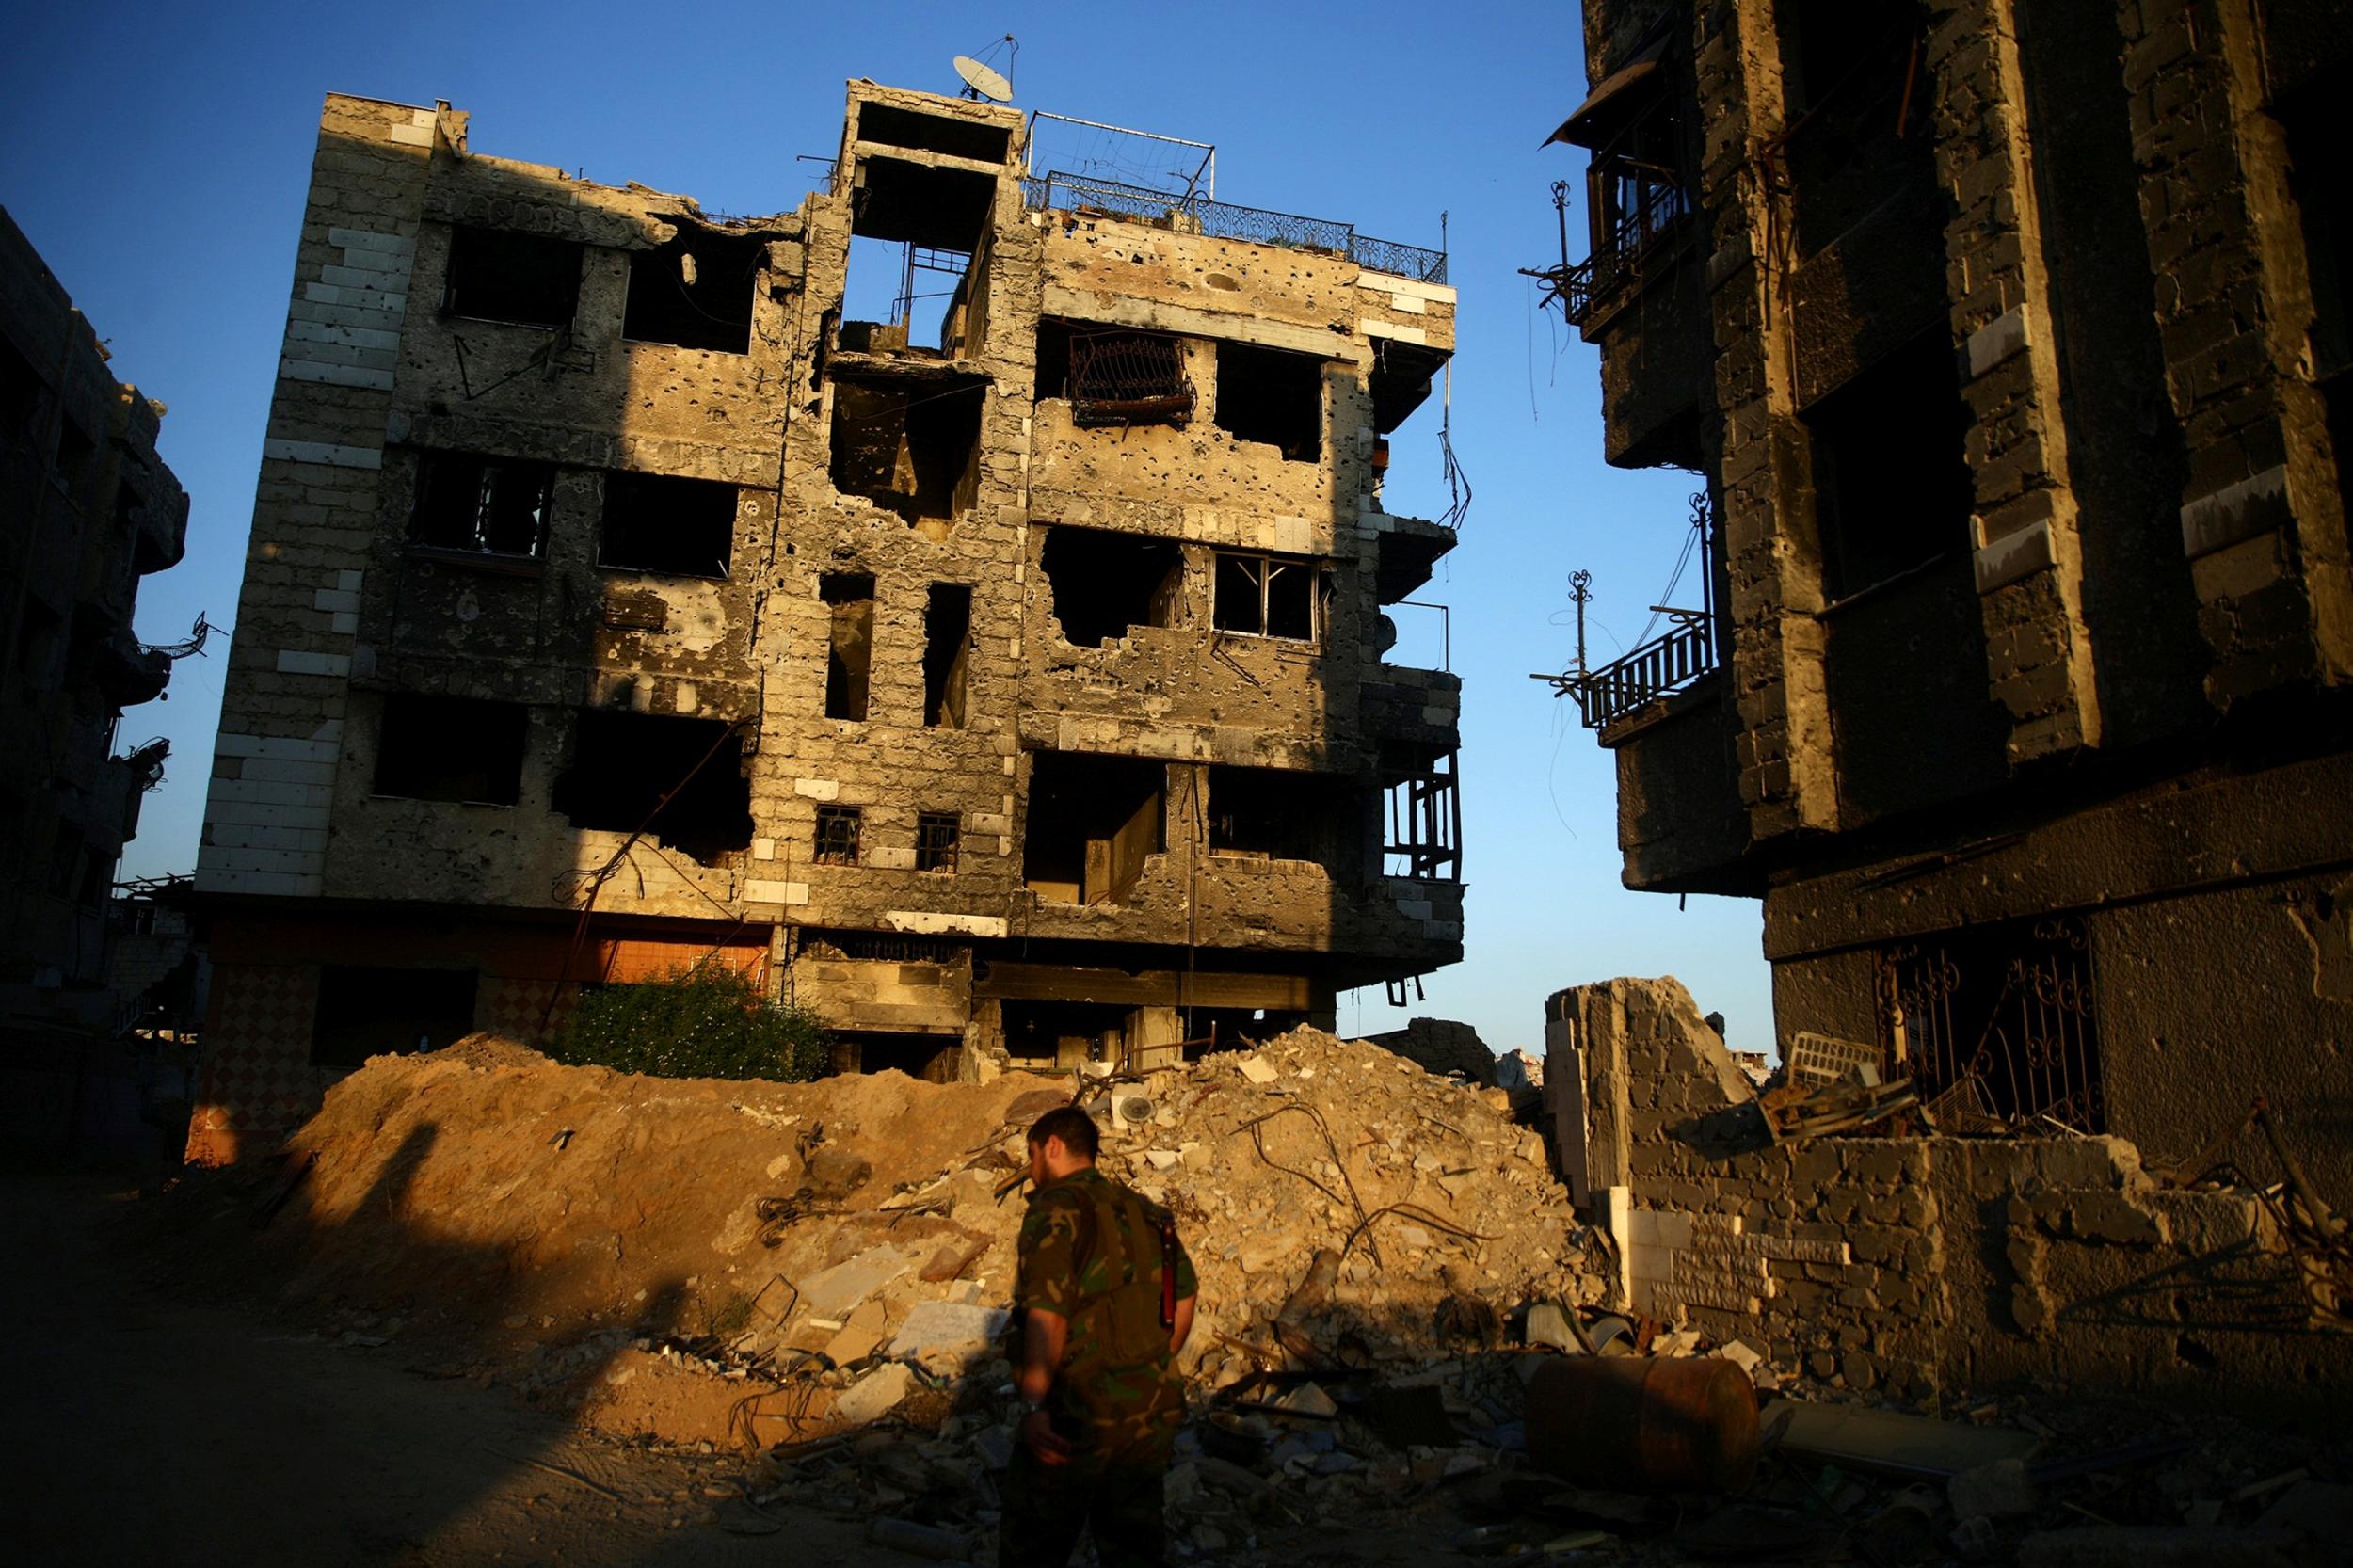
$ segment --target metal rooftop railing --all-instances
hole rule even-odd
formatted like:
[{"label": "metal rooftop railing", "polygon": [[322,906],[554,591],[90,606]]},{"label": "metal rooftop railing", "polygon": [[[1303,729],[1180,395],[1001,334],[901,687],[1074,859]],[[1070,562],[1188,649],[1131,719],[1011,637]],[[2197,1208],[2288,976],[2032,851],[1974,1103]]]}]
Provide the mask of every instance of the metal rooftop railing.
[{"label": "metal rooftop railing", "polygon": [[1359,235],[1352,224],[1274,212],[1056,171],[1024,180],[1025,200],[1032,209],[1046,211],[1095,211],[1158,223],[1180,217],[1200,234],[1342,256],[1373,272],[1445,284],[1448,260],[1445,252]]}]

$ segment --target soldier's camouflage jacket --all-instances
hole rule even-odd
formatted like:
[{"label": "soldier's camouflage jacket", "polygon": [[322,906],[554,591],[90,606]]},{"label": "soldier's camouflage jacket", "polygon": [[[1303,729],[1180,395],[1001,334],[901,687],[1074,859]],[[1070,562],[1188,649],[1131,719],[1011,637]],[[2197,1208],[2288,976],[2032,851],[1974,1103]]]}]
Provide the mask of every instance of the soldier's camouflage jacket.
[{"label": "soldier's camouflage jacket", "polygon": [[[1167,1211],[1089,1166],[1032,1192],[1019,1236],[1016,1302],[1025,1310],[1039,1309],[1064,1316],[1071,1326],[1048,1405],[1058,1429],[1077,1446],[1113,1448],[1172,1435],[1183,1411],[1181,1385],[1167,1350],[1168,1331],[1161,1323],[1161,1235]],[[1193,1268],[1179,1240],[1172,1257],[1177,1301],[1192,1298],[1198,1289]]]}]

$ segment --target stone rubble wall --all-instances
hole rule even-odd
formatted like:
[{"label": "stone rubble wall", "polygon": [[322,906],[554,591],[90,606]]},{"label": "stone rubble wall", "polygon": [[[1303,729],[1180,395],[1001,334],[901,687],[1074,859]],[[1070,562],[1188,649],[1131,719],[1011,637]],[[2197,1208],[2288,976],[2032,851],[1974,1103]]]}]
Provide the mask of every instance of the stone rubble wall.
[{"label": "stone rubble wall", "polygon": [[1748,1082],[1677,982],[1624,978],[1563,990],[1547,1001],[1545,1087],[1555,1149],[1579,1207],[1607,1224],[1622,1250],[1618,1299],[1634,1310],[1696,1326],[1720,1342],[1744,1338],[1783,1375],[1922,1398],[2037,1379],[2089,1387],[2199,1389],[2254,1400],[2293,1400],[2317,1368],[2337,1376],[2353,1368],[2353,1337],[2317,1330],[2271,1219],[2250,1192],[2166,1189],[2143,1170],[2135,1145],[2117,1138],[1824,1137],[1793,1146],[1771,1144]]}]

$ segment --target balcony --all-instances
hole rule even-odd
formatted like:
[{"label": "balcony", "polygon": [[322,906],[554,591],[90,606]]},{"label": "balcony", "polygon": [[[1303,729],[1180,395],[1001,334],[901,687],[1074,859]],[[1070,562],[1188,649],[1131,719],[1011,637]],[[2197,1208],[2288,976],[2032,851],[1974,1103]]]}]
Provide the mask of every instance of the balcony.
[{"label": "balcony", "polygon": [[1531,272],[1547,283],[1550,296],[1560,300],[1567,322],[1584,332],[1662,265],[1689,229],[1690,212],[1688,194],[1680,184],[1670,179],[1628,177],[1627,201],[1617,208],[1614,222],[1599,236],[1584,262]]},{"label": "balcony", "polygon": [[1662,609],[1671,621],[1669,631],[1598,669],[1544,678],[1577,703],[1583,725],[1603,732],[1664,698],[1690,687],[1717,667],[1714,632],[1707,612]]}]

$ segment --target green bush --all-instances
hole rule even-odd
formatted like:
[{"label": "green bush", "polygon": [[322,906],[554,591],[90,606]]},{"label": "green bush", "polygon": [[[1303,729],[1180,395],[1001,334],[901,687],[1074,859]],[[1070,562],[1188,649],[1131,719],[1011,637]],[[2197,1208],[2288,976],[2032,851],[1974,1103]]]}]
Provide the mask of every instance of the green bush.
[{"label": "green bush", "polygon": [[803,1081],[822,1076],[826,1064],[825,1032],[820,1017],[807,1009],[770,1001],[752,980],[725,965],[708,961],[663,980],[582,990],[550,1053],[560,1062],[661,1077]]}]

